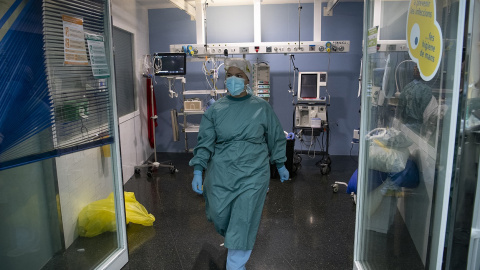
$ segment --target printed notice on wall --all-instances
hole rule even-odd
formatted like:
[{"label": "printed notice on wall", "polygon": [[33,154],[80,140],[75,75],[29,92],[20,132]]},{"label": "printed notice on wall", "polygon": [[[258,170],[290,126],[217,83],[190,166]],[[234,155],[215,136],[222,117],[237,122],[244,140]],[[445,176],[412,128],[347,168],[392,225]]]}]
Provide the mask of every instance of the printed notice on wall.
[{"label": "printed notice on wall", "polygon": [[63,24],[64,46],[64,65],[88,65],[88,62],[85,45],[85,41],[83,27],[83,18],[77,18],[66,15],[62,15]]},{"label": "printed notice on wall", "polygon": [[90,55],[90,62],[94,78],[99,79],[104,78],[108,78],[110,75],[108,64],[105,51],[104,38],[102,35],[99,35],[87,33],[86,35],[89,55]]},{"label": "printed notice on wall", "polygon": [[422,79],[429,82],[436,74],[440,65],[441,58],[443,47],[443,40],[440,26],[436,20],[436,1],[432,0],[410,0],[409,9],[407,17],[407,43],[409,55],[415,63],[417,63]]},{"label": "printed notice on wall", "polygon": [[367,54],[376,53],[377,51],[377,42],[378,30],[378,26],[376,26],[374,27],[369,29],[368,32],[367,52]]}]

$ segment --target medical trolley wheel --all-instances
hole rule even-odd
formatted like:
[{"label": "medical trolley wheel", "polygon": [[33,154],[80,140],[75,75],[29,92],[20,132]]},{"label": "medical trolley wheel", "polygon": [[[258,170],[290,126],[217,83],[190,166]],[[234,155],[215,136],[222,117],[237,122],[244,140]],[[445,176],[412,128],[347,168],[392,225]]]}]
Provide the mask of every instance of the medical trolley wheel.
[{"label": "medical trolley wheel", "polygon": [[178,168],[177,170],[176,168],[173,164],[173,163],[170,162],[168,165],[169,165],[169,170],[171,174],[173,174],[177,172],[178,172]]},{"label": "medical trolley wheel", "polygon": [[356,206],[356,194],[353,192],[351,192],[352,203],[353,202]]},{"label": "medical trolley wheel", "polygon": [[325,159],[325,163],[329,165],[330,167],[331,163],[331,160],[329,156]]},{"label": "medical trolley wheel", "polygon": [[331,185],[332,188],[334,193],[337,193],[339,190],[339,186],[342,185],[346,187],[348,187],[348,184],[344,182],[335,181],[335,183]]},{"label": "medical trolley wheel", "polygon": [[153,174],[153,172],[152,168],[148,168],[147,173],[147,177],[151,178]]},{"label": "medical trolley wheel", "polygon": [[324,175],[329,174],[331,170],[330,168],[331,167],[327,165],[329,164],[321,164],[321,174]]}]

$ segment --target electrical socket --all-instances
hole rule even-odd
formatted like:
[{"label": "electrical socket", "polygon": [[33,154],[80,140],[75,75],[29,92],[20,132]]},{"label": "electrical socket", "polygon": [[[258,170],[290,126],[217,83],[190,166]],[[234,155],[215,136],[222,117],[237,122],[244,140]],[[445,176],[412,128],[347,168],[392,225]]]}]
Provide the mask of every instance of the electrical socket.
[{"label": "electrical socket", "polygon": [[249,52],[249,48],[247,47],[240,47],[240,53],[248,53]]}]

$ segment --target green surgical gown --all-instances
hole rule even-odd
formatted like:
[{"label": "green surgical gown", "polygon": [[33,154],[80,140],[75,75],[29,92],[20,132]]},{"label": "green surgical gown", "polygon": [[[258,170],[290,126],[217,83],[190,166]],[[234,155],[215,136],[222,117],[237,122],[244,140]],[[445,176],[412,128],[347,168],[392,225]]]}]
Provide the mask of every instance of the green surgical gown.
[{"label": "green surgical gown", "polygon": [[397,109],[397,113],[400,119],[402,119],[405,124],[416,125],[422,125],[424,121],[423,120],[423,115],[426,108],[430,102],[432,97],[432,91],[430,87],[426,84],[418,80],[414,80],[406,85],[400,94],[399,101]]},{"label": "green surgical gown", "polygon": [[254,245],[270,178],[270,164],[283,164],[286,160],[285,152],[286,140],[283,130],[276,115],[270,105],[263,99],[249,95],[239,98],[228,96],[220,99],[211,106],[203,115],[198,136],[198,143],[194,150],[194,156],[190,162],[190,166],[194,166],[196,170],[206,169],[203,192],[206,203],[206,211],[207,219],[213,223],[218,233],[225,237],[225,247],[232,249],[252,250]]}]

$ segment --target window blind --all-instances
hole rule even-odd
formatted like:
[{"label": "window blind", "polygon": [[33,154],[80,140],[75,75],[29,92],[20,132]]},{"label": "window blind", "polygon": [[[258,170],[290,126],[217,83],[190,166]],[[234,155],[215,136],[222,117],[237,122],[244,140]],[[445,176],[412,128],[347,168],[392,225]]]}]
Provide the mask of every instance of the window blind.
[{"label": "window blind", "polygon": [[[13,1],[0,11],[0,108],[0,170],[97,146],[113,142],[112,134],[113,116],[109,80],[104,76],[95,76],[91,65],[93,60],[102,60],[107,68],[97,69],[109,73],[107,49],[104,44],[103,61],[99,55],[94,59],[87,49],[89,44],[83,36],[88,35],[105,38],[105,20],[104,16],[105,0],[90,0],[84,1],[46,0],[42,1],[30,0],[28,1]],[[85,58],[81,66],[67,63],[65,48],[72,43],[66,40],[65,27],[65,18],[75,18],[83,23],[77,33],[81,41],[77,42],[84,49],[74,57]]]},{"label": "window blind", "polygon": [[[66,15],[83,20],[83,32],[104,36],[104,2],[91,0],[87,1],[44,0],[43,14],[44,12],[44,19],[45,61],[48,79],[48,83],[52,97],[55,115],[53,130],[53,140],[56,148],[64,148],[87,143],[92,141],[111,136],[109,119],[112,115],[112,110],[110,104],[110,96],[107,80],[94,78],[91,65],[79,65],[65,64],[65,56],[64,52],[66,39],[64,33],[64,21],[61,15]],[[91,63],[91,56],[85,51],[88,55],[89,63]],[[85,40],[85,48],[89,48]]]}]

